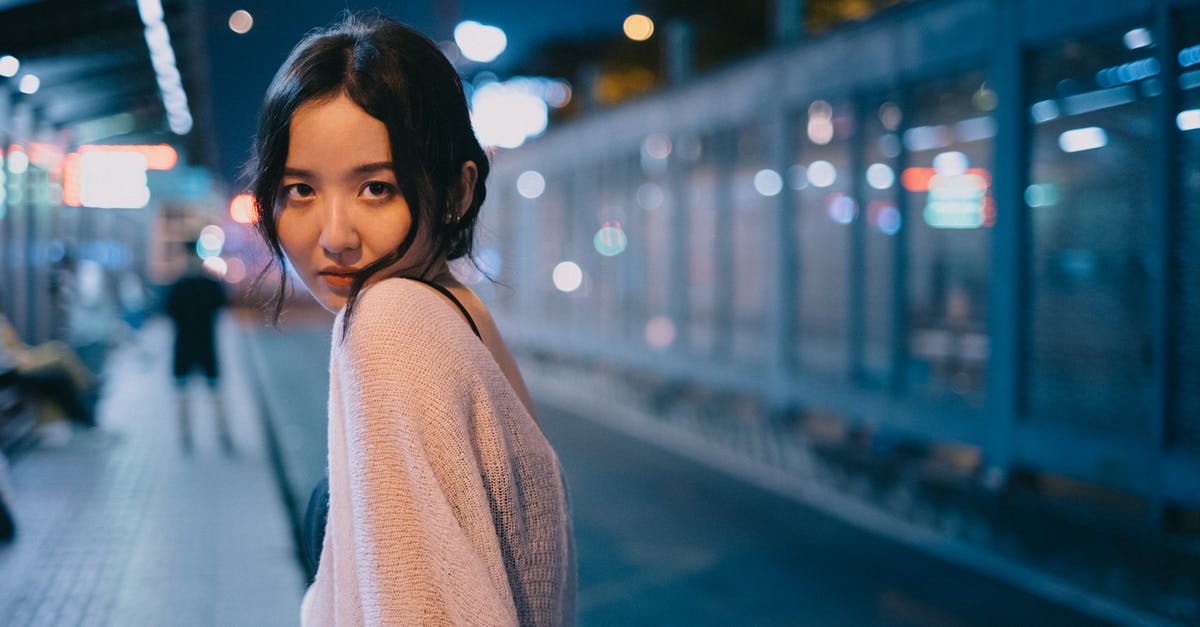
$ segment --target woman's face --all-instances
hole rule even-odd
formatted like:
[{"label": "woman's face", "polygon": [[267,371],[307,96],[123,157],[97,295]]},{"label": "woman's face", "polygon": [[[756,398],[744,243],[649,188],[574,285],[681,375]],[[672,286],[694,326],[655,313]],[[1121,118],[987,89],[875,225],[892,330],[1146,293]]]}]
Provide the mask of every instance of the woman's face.
[{"label": "woman's face", "polygon": [[[396,181],[386,127],[342,93],[335,98],[309,102],[299,107],[291,119],[288,152],[276,207],[277,232],[284,252],[310,293],[327,309],[335,313],[346,304],[353,273],[399,247],[412,226],[412,215]],[[395,270],[390,268],[375,274],[372,279],[386,276]]]}]

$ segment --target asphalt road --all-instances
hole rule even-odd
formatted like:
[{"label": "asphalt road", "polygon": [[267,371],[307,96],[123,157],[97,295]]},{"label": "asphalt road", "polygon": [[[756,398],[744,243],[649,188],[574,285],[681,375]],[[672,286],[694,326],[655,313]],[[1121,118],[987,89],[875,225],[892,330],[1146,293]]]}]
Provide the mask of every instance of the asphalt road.
[{"label": "asphalt road", "polygon": [[1023,625],[1093,625],[1108,624],[841,522],[809,508],[741,482],[585,419],[543,405],[538,411],[544,430],[558,452],[571,486],[579,561],[579,616],[581,625],[788,625],[827,626],[918,625],[926,626]]},{"label": "asphalt road", "polygon": [[[538,416],[566,471],[572,495],[579,564],[578,614],[582,627],[617,625],[748,625],[859,626],[892,625],[949,627],[982,625],[1063,626],[1107,624],[1016,588],[848,524],[790,500],[762,490],[587,419],[542,404]],[[323,440],[328,328],[315,327],[286,333],[257,333],[251,338],[271,361],[259,371],[274,399],[285,421],[278,430],[293,468],[292,487],[304,500],[324,464]]]}]

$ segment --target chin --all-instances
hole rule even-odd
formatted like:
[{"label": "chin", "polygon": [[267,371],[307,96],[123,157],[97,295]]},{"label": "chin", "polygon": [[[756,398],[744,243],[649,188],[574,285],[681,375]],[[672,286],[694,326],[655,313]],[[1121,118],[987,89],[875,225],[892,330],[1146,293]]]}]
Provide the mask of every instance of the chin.
[{"label": "chin", "polygon": [[314,300],[330,313],[337,314],[345,305],[347,301],[347,296],[338,294],[333,292],[318,279],[318,282],[314,284],[305,283],[305,286]]}]

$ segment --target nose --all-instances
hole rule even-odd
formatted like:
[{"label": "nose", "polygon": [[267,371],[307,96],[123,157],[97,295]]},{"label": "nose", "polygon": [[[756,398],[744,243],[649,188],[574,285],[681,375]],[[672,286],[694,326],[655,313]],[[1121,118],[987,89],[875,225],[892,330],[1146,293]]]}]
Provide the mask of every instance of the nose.
[{"label": "nose", "polygon": [[319,239],[319,244],[328,256],[336,262],[342,263],[345,257],[358,251],[360,244],[360,239],[350,203],[334,197],[326,205],[323,217],[323,222]]}]

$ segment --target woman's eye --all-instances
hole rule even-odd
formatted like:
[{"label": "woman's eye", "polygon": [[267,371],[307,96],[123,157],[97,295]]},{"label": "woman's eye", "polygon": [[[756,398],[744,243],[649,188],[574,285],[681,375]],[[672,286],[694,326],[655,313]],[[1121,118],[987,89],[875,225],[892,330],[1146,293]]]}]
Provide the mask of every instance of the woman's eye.
[{"label": "woman's eye", "polygon": [[297,200],[310,197],[314,192],[312,187],[303,183],[298,183],[294,184],[288,185],[285,188],[285,194],[288,199]]},{"label": "woman's eye", "polygon": [[393,193],[394,187],[390,184],[383,182],[373,181],[367,183],[363,188],[366,196],[373,198],[381,198],[389,196]]}]

